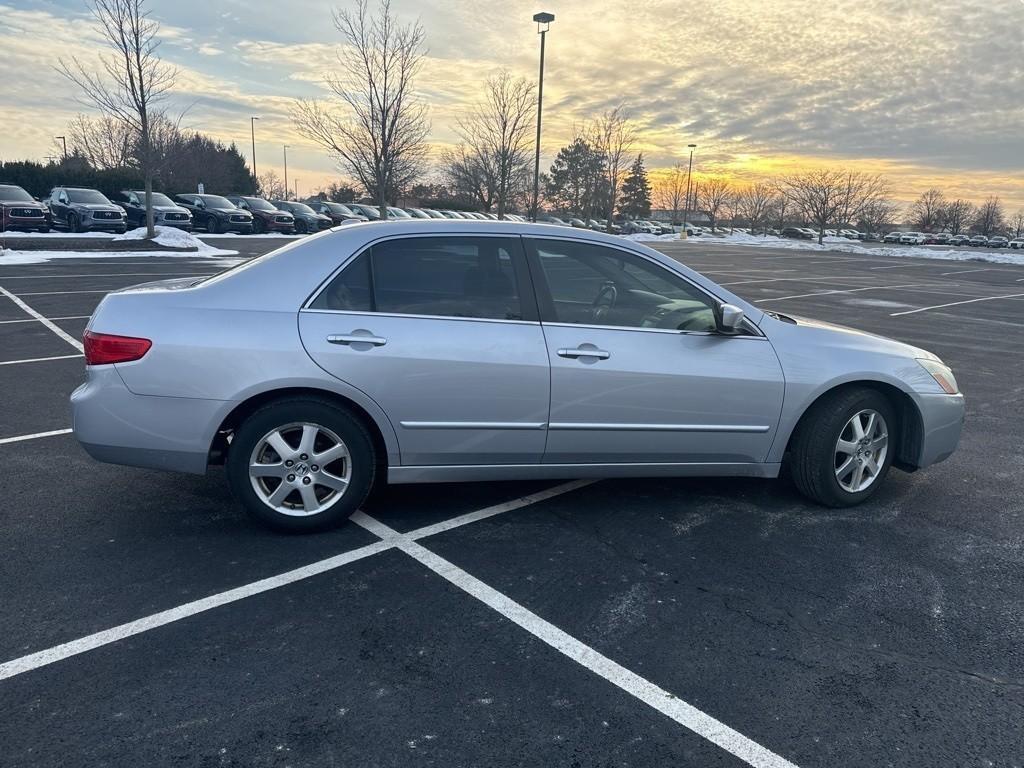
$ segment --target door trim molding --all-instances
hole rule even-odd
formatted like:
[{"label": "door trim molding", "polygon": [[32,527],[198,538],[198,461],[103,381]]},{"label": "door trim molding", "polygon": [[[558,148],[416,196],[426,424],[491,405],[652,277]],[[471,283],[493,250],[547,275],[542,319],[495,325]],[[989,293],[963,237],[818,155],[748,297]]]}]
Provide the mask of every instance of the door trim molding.
[{"label": "door trim molding", "polygon": [[546,422],[497,422],[447,421],[399,421],[400,425],[406,429],[429,429],[452,430],[466,429],[473,430],[539,430],[547,427]]},{"label": "door trim molding", "polygon": [[548,430],[567,431],[639,431],[662,432],[700,432],[723,433],[746,433],[763,434],[769,432],[773,428],[769,425],[732,425],[710,424],[655,424],[633,423],[592,423],[570,422],[552,422],[548,424]]},{"label": "door trim molding", "polygon": [[395,484],[503,480],[651,477],[739,477],[774,478],[778,476],[781,463],[605,463],[601,464],[557,464],[390,466],[388,470],[388,482]]}]

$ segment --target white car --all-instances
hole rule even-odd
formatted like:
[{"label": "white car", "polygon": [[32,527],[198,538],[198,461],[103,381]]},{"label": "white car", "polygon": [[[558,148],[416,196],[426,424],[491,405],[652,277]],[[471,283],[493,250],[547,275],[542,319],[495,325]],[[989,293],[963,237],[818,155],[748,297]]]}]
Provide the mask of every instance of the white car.
[{"label": "white car", "polygon": [[899,241],[901,244],[914,245],[923,245],[927,239],[925,233],[915,232],[906,232],[901,235]]},{"label": "white car", "polygon": [[1009,242],[1008,247],[1014,249],[1019,249],[1024,250],[1024,238],[1015,238]]}]

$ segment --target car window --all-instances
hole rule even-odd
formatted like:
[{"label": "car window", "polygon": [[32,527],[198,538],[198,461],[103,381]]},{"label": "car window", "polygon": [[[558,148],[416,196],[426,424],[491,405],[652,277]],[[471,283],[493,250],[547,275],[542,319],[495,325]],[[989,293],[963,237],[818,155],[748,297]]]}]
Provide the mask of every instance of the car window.
[{"label": "car window", "polygon": [[504,320],[523,320],[522,304],[513,263],[519,244],[516,238],[428,237],[395,239],[374,246],[344,269],[312,303],[313,309],[325,309]]},{"label": "car window", "polygon": [[549,240],[531,240],[530,244],[543,274],[550,297],[546,315],[552,321],[565,323],[665,329],[696,332],[713,332],[717,329],[713,299],[680,276],[638,255],[596,244]]}]

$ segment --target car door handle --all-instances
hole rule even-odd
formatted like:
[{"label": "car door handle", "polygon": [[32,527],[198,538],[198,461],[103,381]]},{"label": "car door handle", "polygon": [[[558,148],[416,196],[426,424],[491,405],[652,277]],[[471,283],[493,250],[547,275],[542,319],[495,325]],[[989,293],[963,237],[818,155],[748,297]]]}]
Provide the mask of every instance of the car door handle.
[{"label": "car door handle", "polygon": [[326,340],[332,344],[344,345],[359,344],[369,344],[375,346],[384,346],[387,342],[386,338],[370,335],[348,334],[350,335],[329,335]]},{"label": "car door handle", "polygon": [[610,355],[609,351],[601,350],[591,345],[587,345],[572,349],[563,348],[557,350],[557,354],[561,357],[566,358],[590,357],[600,359],[608,359]]}]

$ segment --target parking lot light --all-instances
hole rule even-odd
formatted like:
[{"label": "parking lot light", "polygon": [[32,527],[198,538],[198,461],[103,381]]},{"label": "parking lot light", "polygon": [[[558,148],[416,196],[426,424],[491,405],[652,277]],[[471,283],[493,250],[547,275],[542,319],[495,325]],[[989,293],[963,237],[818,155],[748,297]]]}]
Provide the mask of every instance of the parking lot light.
[{"label": "parking lot light", "polygon": [[691,176],[694,150],[697,145],[692,143],[687,145],[690,150],[689,157],[689,161],[687,177],[687,187],[684,214],[682,225],[681,239],[686,239],[687,236],[686,231],[687,221],[690,210]]},{"label": "parking lot light", "polygon": [[539,172],[542,114],[543,87],[546,33],[555,18],[554,14],[543,12],[533,15],[533,21],[537,23],[541,40],[540,49],[540,57],[536,132],[535,151],[535,167],[531,216],[531,220],[536,222],[538,209],[539,195]]},{"label": "parking lot light", "polygon": [[258,183],[258,179],[256,165],[255,140],[254,137],[254,122],[261,118],[254,116],[250,117],[251,127],[252,157],[253,176],[254,184],[254,192],[256,186]]}]

